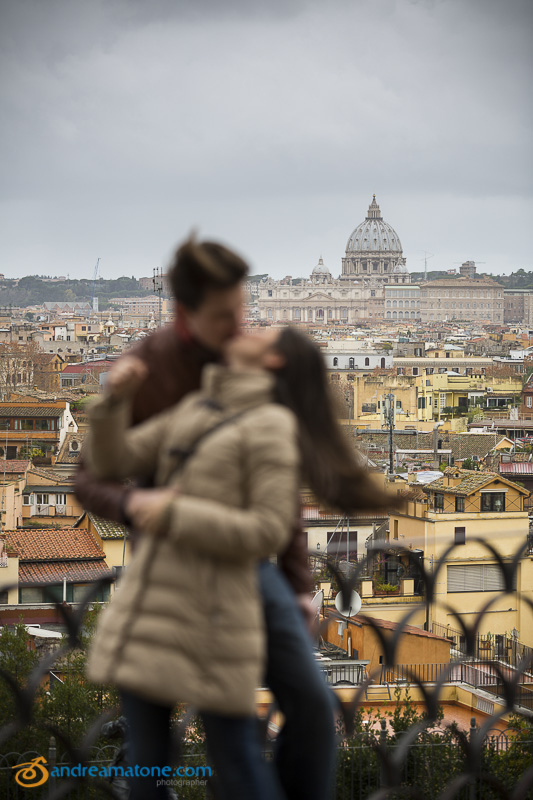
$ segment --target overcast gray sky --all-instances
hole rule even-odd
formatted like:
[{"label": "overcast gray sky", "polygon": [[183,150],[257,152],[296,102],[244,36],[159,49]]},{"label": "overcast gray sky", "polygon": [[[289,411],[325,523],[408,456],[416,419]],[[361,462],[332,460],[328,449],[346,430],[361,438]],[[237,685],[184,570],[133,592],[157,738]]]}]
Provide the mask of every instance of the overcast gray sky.
[{"label": "overcast gray sky", "polygon": [[151,275],[154,267],[165,266],[173,246],[195,226],[203,237],[222,238],[249,258],[253,272],[268,272],[276,277],[308,275],[321,256],[336,276],[351,230],[363,220],[374,192],[385,218],[398,232],[410,271],[421,269],[424,250],[434,254],[427,266],[441,270],[469,258],[480,262],[479,271],[503,272],[532,267],[532,64],[533,2],[525,0],[219,0],[0,0],[1,161],[0,270],[10,278],[32,273],[91,277],[98,256],[103,277]]}]

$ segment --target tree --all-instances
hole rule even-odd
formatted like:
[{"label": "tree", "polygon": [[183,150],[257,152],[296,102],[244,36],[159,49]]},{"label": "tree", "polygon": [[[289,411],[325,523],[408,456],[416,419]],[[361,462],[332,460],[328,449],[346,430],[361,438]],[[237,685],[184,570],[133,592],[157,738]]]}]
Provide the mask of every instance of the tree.
[{"label": "tree", "polygon": [[[11,628],[5,626],[0,629],[0,728],[13,722],[21,717],[22,710],[17,701],[17,692],[23,689],[26,684],[33,669],[37,666],[39,659],[39,653],[33,649],[32,637],[28,634],[24,624],[20,622]],[[23,753],[28,750],[38,750],[46,741],[31,722],[12,734],[2,748],[4,752],[14,751]],[[38,709],[38,705],[43,696],[42,688],[38,687],[32,706],[32,710]]]}]

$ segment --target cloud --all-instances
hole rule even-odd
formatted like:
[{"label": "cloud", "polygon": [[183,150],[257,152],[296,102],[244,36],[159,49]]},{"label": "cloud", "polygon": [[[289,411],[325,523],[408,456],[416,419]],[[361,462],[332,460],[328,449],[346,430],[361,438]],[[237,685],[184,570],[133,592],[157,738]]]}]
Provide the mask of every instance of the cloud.
[{"label": "cloud", "polygon": [[[405,247],[452,253],[469,243],[474,251],[489,242],[501,268],[528,266],[527,218],[532,184],[530,73],[531,4],[517,0],[375,0],[319,2],[199,2],[100,0],[92,3],[24,0],[2,5],[1,101],[6,122],[1,130],[4,233],[0,269],[28,272],[82,270],[96,248],[113,273],[146,273],[193,224],[242,246],[266,272],[301,274],[312,267],[322,249],[330,253],[334,273],[350,231],[363,218],[372,192],[377,192],[386,219],[397,228]],[[458,208],[468,219],[468,239],[454,222]],[[503,232],[514,224],[512,238]]]}]

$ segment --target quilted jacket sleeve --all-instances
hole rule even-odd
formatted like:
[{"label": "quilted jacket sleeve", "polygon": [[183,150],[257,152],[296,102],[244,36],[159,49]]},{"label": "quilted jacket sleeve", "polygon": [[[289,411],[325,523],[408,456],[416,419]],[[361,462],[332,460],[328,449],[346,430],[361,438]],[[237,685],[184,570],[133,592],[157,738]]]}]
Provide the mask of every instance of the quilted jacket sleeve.
[{"label": "quilted jacket sleeve", "polygon": [[167,429],[168,417],[173,411],[162,413],[134,428],[129,428],[131,408],[127,401],[115,402],[104,396],[95,401],[89,410],[90,424],[89,434],[86,440],[83,453],[84,461],[95,476],[101,480],[116,480],[131,477],[151,476],[155,471],[161,446]]}]

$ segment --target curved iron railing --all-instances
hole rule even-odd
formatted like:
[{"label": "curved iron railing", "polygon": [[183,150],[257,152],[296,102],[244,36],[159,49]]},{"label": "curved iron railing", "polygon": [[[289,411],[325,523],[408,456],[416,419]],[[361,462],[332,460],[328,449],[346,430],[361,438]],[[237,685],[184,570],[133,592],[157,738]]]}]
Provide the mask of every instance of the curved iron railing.
[{"label": "curved iron railing", "polygon": [[[383,630],[368,616],[383,653],[383,664],[375,671],[339,662],[324,669],[328,682],[353,690],[347,699],[343,691],[339,700],[339,743],[336,800],[382,800],[409,796],[426,800],[464,800],[522,800],[533,797],[533,729],[527,719],[533,718],[533,661],[530,648],[522,649],[514,664],[496,658],[480,659],[478,636],[481,622],[494,603],[494,595],[469,624],[456,614],[462,647],[448,664],[398,664],[398,652],[404,626],[413,618],[413,605],[392,630]],[[58,763],[89,765],[119,763],[122,749],[107,745],[102,748],[102,726],[119,713],[104,693],[100,697],[102,713],[96,720],[88,720],[80,740],[70,737],[66,727],[39,722],[49,737],[48,753],[8,753],[12,738],[34,723],[42,685],[65,659],[76,653],[83,635],[84,615],[105,584],[114,580],[111,576],[95,582],[75,608],[56,602],[67,635],[59,648],[40,659],[23,684],[0,663],[0,674],[15,712],[0,730],[0,798],[11,800],[30,796],[22,780],[27,769],[27,786],[33,787],[31,796],[55,800],[65,797],[126,797],[126,787],[116,782],[89,775],[43,781],[39,786],[34,778]],[[479,728],[474,722],[466,732],[453,723],[442,725],[440,701],[445,686],[459,683],[481,691],[480,701],[486,720]],[[362,709],[376,686],[392,688],[398,696],[396,728],[384,718],[375,717],[366,728]],[[436,576],[454,549],[452,544],[429,571],[414,554],[401,552],[415,562],[423,585],[423,598],[415,606],[416,610],[440,602],[436,594]],[[500,571],[504,594],[516,592],[515,578],[521,559],[527,557],[526,545],[508,559],[485,542],[487,551]],[[324,556],[325,564],[337,582],[347,606],[354,587],[368,568],[366,557],[351,570],[341,570]],[[201,742],[190,740],[191,711],[180,720],[177,731],[181,746],[181,758],[206,764]],[[422,694],[425,710],[411,722],[402,716],[403,701],[398,688],[408,686]],[[209,780],[181,792],[179,797],[212,797]],[[501,732],[502,719],[515,712],[524,720],[515,731]],[[521,600],[533,612],[533,603],[526,597]],[[328,613],[344,620],[335,610]],[[386,542],[387,553],[394,548]],[[21,781],[13,780],[16,771]],[[265,737],[269,726],[264,722]]]}]

